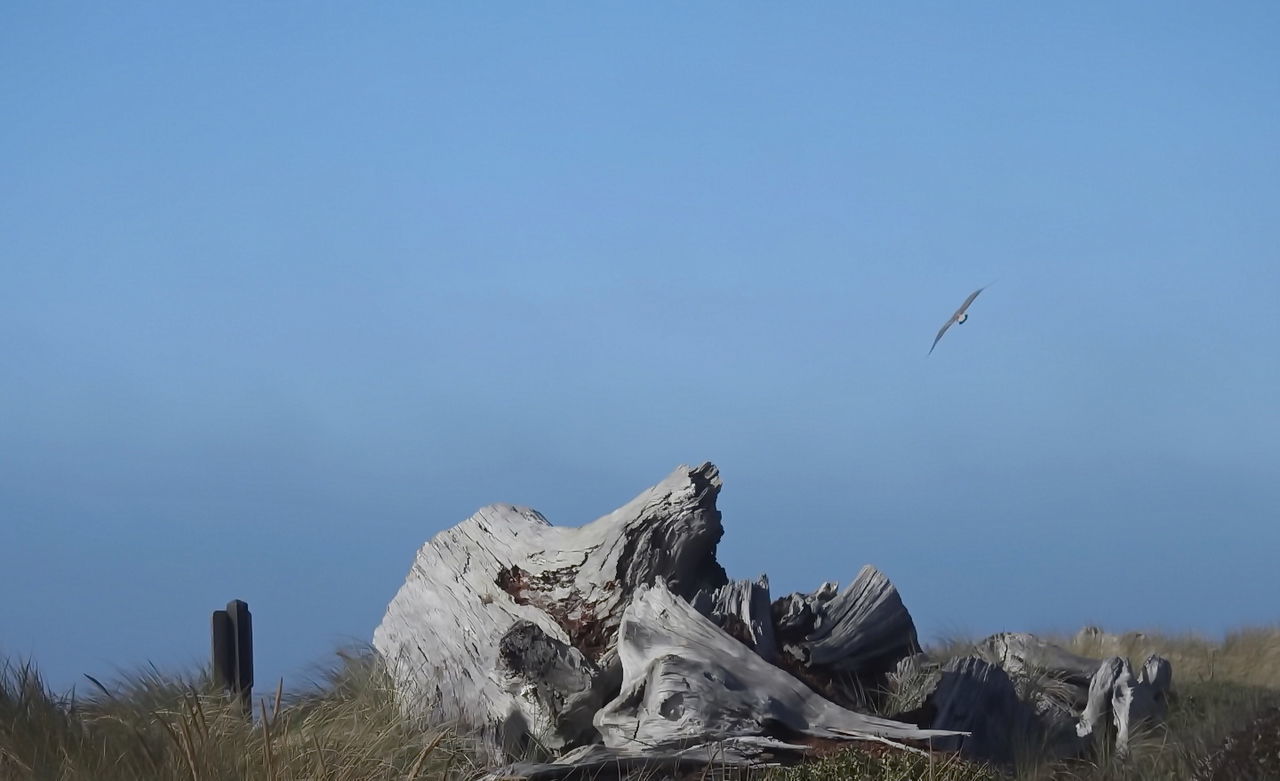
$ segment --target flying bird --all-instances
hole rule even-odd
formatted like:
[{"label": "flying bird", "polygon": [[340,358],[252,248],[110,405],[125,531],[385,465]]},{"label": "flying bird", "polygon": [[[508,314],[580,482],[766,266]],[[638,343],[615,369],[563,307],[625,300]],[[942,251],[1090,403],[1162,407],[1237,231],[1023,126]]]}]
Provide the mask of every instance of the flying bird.
[{"label": "flying bird", "polygon": [[974,300],[985,288],[985,286],[975,291],[969,295],[960,307],[947,321],[941,328],[937,334],[929,352],[931,354],[937,343],[948,329],[953,323],[960,324],[964,323],[968,317],[966,310]]}]

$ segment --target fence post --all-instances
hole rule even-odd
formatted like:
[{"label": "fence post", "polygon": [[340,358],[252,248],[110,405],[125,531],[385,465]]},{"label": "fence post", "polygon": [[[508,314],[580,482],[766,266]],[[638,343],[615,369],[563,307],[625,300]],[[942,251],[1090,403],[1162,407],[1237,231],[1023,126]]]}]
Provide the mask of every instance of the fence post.
[{"label": "fence post", "polygon": [[246,713],[251,713],[251,691],[253,684],[252,622],[247,603],[240,600],[231,600],[225,610],[214,611],[212,617],[212,671],[215,684],[238,697]]}]

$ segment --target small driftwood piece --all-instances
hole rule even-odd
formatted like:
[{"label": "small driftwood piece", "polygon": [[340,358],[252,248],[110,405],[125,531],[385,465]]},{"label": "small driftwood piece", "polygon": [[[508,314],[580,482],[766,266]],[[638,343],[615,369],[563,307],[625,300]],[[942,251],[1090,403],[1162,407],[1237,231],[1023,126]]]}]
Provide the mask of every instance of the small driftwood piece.
[{"label": "small driftwood piece", "polygon": [[987,661],[1000,667],[1012,676],[1037,672],[1048,672],[1068,681],[1082,685],[1086,685],[1098,667],[1098,660],[1077,655],[1028,633],[998,633],[987,638],[978,645],[978,654]]},{"label": "small driftwood piece", "polygon": [[1151,654],[1144,663],[1143,667],[1138,671],[1138,681],[1151,687],[1153,702],[1153,718],[1162,719],[1167,715],[1168,709],[1169,697],[1172,692],[1172,665],[1168,660],[1155,654]]},{"label": "small driftwood piece", "polygon": [[1114,729],[1114,741],[1117,754],[1123,756],[1128,752],[1129,739],[1133,728],[1141,722],[1162,719],[1167,710],[1166,702],[1172,674],[1168,661],[1152,654],[1135,677],[1128,659],[1112,657],[1102,662],[1090,682],[1088,693],[1088,701],[1077,726],[1077,734],[1084,737],[1095,733],[1108,716]]}]

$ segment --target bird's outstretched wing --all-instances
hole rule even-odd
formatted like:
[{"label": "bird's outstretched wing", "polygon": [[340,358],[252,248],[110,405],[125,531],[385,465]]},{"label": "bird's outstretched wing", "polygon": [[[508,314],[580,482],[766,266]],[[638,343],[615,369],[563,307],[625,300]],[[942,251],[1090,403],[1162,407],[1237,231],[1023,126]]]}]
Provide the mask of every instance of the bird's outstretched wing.
[{"label": "bird's outstretched wing", "polygon": [[929,352],[931,354],[937,343],[956,319],[954,316],[944,324],[937,334]]},{"label": "bird's outstretched wing", "polygon": [[985,286],[976,290],[968,296],[960,308],[956,311],[955,316],[956,317],[965,312],[965,311],[974,300],[985,288]]}]

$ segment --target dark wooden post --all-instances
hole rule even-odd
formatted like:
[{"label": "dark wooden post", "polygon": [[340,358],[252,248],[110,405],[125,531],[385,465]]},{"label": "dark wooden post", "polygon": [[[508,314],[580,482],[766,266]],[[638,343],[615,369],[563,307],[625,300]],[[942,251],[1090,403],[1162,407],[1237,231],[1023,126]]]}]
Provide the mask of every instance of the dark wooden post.
[{"label": "dark wooden post", "polygon": [[215,684],[238,697],[247,714],[251,712],[251,691],[253,684],[252,622],[247,603],[240,600],[231,600],[225,610],[214,611],[212,618],[212,671]]},{"label": "dark wooden post", "polygon": [[230,689],[235,678],[235,653],[234,632],[227,610],[215,610],[212,615],[212,675],[215,685],[223,689]]}]

